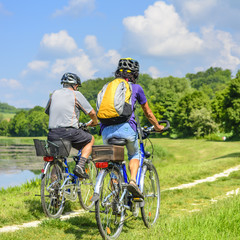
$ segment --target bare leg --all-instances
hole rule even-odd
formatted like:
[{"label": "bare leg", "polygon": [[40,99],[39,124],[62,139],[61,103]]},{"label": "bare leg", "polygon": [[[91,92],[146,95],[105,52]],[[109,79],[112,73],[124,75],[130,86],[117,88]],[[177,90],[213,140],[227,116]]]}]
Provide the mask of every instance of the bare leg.
[{"label": "bare leg", "polygon": [[136,183],[136,178],[139,166],[139,160],[137,159],[131,159],[129,163],[129,168],[131,175],[131,176],[128,187],[127,188],[129,192],[131,192],[134,198],[143,198],[144,200],[144,197],[140,190],[139,189]]},{"label": "bare leg", "polygon": [[87,159],[91,153],[92,151],[92,147],[94,143],[94,138],[92,135],[92,139],[91,142],[90,142],[82,148],[82,151],[81,156]]},{"label": "bare leg", "polygon": [[131,176],[130,179],[132,179],[136,181],[136,178],[139,166],[139,160],[137,159],[131,159],[129,163],[129,168]]}]

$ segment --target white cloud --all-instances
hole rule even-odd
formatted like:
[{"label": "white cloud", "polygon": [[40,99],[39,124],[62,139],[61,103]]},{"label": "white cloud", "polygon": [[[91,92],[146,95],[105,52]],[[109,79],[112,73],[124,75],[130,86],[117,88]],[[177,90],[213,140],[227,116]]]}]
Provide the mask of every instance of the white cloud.
[{"label": "white cloud", "polygon": [[84,41],[86,46],[86,49],[90,51],[92,54],[96,55],[100,55],[104,53],[104,51],[103,47],[102,47],[98,44],[96,36],[92,35],[87,35],[89,36],[86,36]]},{"label": "white cloud", "polygon": [[43,49],[46,49],[52,51],[58,51],[62,52],[71,53],[77,49],[77,45],[73,38],[68,35],[67,31],[63,30],[61,30],[61,31],[57,33],[45,34],[40,44]]},{"label": "white cloud", "polygon": [[95,74],[97,70],[94,69],[90,60],[88,56],[82,52],[80,56],[70,58],[62,59],[57,59],[53,65],[52,68],[52,73],[55,74],[62,74],[65,72],[73,72],[79,75],[81,77],[79,78],[87,79],[94,78],[94,74]]},{"label": "white cloud", "polygon": [[119,60],[121,57],[119,53],[115,50],[110,50],[103,56],[109,60],[106,61],[113,65],[115,65],[116,68],[117,66],[117,64]]},{"label": "white cloud", "polygon": [[156,78],[160,77],[160,72],[156,67],[152,66],[148,68],[148,71],[152,77],[152,78]]},{"label": "white cloud", "polygon": [[205,15],[213,8],[216,7],[217,3],[217,0],[204,0],[198,1],[200,0],[184,0],[186,1],[181,1],[183,6],[183,11],[186,16],[189,15],[193,17]]},{"label": "white cloud", "polygon": [[92,60],[93,64],[98,67],[99,70],[103,72],[108,72],[109,70],[109,73],[114,71],[120,58],[120,54],[116,51],[117,50],[111,49],[106,52],[105,53],[105,49],[101,46],[99,44],[97,40],[96,36],[92,35],[88,35],[87,37],[86,35],[85,42],[86,50]]},{"label": "white cloud", "polygon": [[58,10],[57,9],[53,15],[55,17],[63,15],[77,16],[92,12],[94,10],[95,6],[95,0],[70,0],[67,6],[63,7],[63,9]]},{"label": "white cloud", "polygon": [[44,69],[48,68],[49,64],[49,62],[47,61],[43,61],[35,60],[37,61],[32,61],[32,62],[28,64],[29,69],[35,70],[36,71],[40,71]]},{"label": "white cloud", "polygon": [[208,27],[210,28],[203,28],[202,31],[204,43],[204,52],[208,54],[208,58],[210,59],[210,66],[218,67],[222,67],[224,69],[228,68],[226,69],[235,70],[240,64],[240,45],[237,44],[233,39],[231,34],[227,32],[216,30],[212,27]]},{"label": "white cloud", "polygon": [[79,75],[83,81],[89,79],[95,78],[95,75],[97,72],[99,77],[106,76],[106,74],[112,73],[113,69],[115,70],[117,63],[120,58],[120,54],[116,50],[112,49],[106,51],[98,42],[96,36],[92,35],[87,35],[84,40],[85,46],[85,50],[78,48],[74,39],[65,31],[63,30],[57,33],[45,34],[41,42],[40,56],[42,60],[37,60],[33,61],[28,64],[27,69],[22,72],[23,77],[30,72],[33,74],[40,74],[47,77],[53,79],[60,76],[65,72],[73,72]]},{"label": "white cloud", "polygon": [[36,72],[38,71],[39,72],[44,70],[48,68],[49,66],[49,61],[44,61],[37,60],[33,61],[29,63],[28,62],[27,69],[23,70],[22,73],[23,76],[29,73],[29,72],[36,71]]},{"label": "white cloud", "polygon": [[202,46],[202,40],[198,37],[196,33],[189,32],[185,24],[177,13],[172,5],[168,5],[164,2],[158,1],[153,4],[146,9],[143,16],[127,17],[123,21],[127,33],[125,41],[128,43],[125,48],[126,51],[130,49],[136,52],[140,52],[145,55],[152,56],[176,56],[194,53],[199,52]]},{"label": "white cloud", "polygon": [[22,86],[20,82],[14,79],[9,79],[4,78],[0,79],[0,86],[3,87],[8,87],[12,89],[15,89],[22,88]]}]

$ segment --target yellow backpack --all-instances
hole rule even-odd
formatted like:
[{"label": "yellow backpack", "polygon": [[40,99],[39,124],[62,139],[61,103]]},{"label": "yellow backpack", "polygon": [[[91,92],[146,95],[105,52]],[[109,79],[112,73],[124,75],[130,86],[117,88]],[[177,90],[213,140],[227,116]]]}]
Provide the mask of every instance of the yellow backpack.
[{"label": "yellow backpack", "polygon": [[100,92],[98,93],[96,106],[97,108],[97,116],[101,123],[108,125],[112,125],[127,122],[130,118],[133,111],[132,108],[131,98],[132,94],[132,84],[123,79],[117,78],[110,82],[105,84]]}]

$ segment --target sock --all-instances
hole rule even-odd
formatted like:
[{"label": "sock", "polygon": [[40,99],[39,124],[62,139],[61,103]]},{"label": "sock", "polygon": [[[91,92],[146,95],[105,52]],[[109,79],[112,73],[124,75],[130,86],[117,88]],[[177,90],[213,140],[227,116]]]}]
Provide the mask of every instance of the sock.
[{"label": "sock", "polygon": [[81,157],[78,163],[77,164],[80,168],[85,169],[85,164],[87,161],[88,160],[84,157]]}]

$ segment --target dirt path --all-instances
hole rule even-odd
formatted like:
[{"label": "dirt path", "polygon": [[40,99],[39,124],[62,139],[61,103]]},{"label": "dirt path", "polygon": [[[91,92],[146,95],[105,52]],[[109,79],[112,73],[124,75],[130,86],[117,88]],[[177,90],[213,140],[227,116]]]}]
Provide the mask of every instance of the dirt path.
[{"label": "dirt path", "polygon": [[[42,222],[40,221],[34,221],[26,223],[19,225],[6,226],[1,228],[0,229],[0,233],[7,232],[11,232],[25,228],[32,227],[36,227]],[[87,213],[87,212],[83,210],[78,210],[80,211],[69,212],[65,214],[60,217],[61,220],[69,219],[69,218],[77,216],[82,214]]]},{"label": "dirt path", "polygon": [[[192,183],[184,184],[178,186],[163,190],[162,192],[165,191],[180,189],[189,188],[193,187],[198,184],[206,182],[212,182],[217,180],[218,178],[225,177],[229,176],[229,174],[235,171],[239,171],[240,169],[240,165],[237,166],[229,169],[228,169],[221,173],[213,175],[213,176],[205,178],[205,179],[196,180],[193,182]],[[0,233],[7,232],[12,232],[23,228],[32,227],[36,227],[42,222],[40,221],[35,221],[26,223],[20,225],[7,226],[0,228]],[[80,210],[78,211],[67,213],[59,218],[63,220],[65,219],[68,219],[72,217],[77,216],[81,214],[87,213],[87,212],[83,210]],[[239,189],[226,193],[228,194],[226,194],[229,198],[229,196],[240,193],[239,192]],[[217,199],[212,199],[212,201],[217,201]]]},{"label": "dirt path", "polygon": [[193,187],[198,184],[206,182],[211,182],[215,181],[219,178],[224,177],[228,177],[230,174],[231,173],[235,171],[239,171],[240,169],[240,165],[237,166],[229,169],[228,169],[221,173],[213,175],[214,176],[208,177],[204,179],[195,180],[194,182],[180,185],[178,186],[163,190],[164,191],[174,190],[179,189],[189,188]]}]

